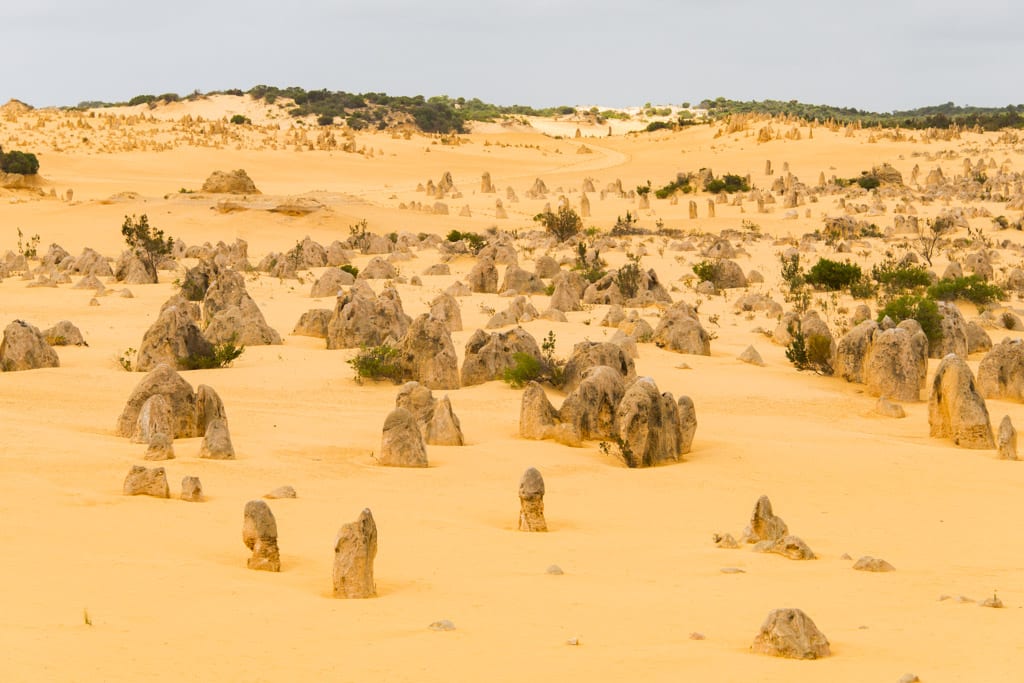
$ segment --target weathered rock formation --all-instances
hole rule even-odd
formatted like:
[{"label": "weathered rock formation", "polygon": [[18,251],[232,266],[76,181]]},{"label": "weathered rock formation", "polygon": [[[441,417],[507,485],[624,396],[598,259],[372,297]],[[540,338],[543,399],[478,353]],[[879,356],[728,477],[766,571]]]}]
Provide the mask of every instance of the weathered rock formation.
[{"label": "weathered rock formation", "polygon": [[505,369],[514,367],[515,363],[514,357],[515,353],[525,353],[542,362],[542,355],[536,341],[527,331],[519,326],[508,331],[487,333],[478,329],[466,343],[464,360],[461,372],[461,386],[470,386],[501,378]]},{"label": "weathered rock formation", "polygon": [[937,369],[932,385],[932,391],[929,403],[929,418],[930,436],[937,438],[949,438],[959,447],[977,449],[991,449],[995,447],[988,411],[983,398],[977,391],[973,375],[965,362],[953,353],[943,359]]},{"label": "weathered rock formation", "polygon": [[981,360],[978,367],[977,388],[980,395],[985,398],[1005,399],[1019,402],[1024,401],[1024,341],[1019,338],[1006,338],[1000,343],[995,345]]},{"label": "weathered rock formation", "polygon": [[407,332],[397,345],[398,354],[395,361],[401,368],[404,377],[418,382],[432,389],[456,389],[460,387],[458,361],[449,328],[444,321],[436,319],[427,313],[418,317],[409,327]]},{"label": "weathered rock formation", "polygon": [[384,290],[380,296],[374,296],[363,289],[354,287],[342,296],[338,298],[333,315],[328,325],[327,349],[355,348],[380,345],[390,338],[393,343],[405,336],[412,319],[404,313],[401,302],[396,291],[390,288]]},{"label": "weathered rock formation", "polygon": [[169,498],[169,488],[164,467],[151,468],[135,465],[130,470],[123,484],[123,495],[147,495],[160,498]]},{"label": "weathered rock formation", "polygon": [[0,345],[0,370],[7,372],[59,367],[59,359],[57,353],[47,342],[42,332],[34,326],[22,320],[15,320],[5,328]]},{"label": "weathered rock formation", "polygon": [[671,393],[660,393],[653,379],[649,377],[639,377],[626,389],[616,409],[615,420],[617,425],[621,456],[628,467],[643,467],[678,461],[682,453],[682,421],[679,407]]},{"label": "weathered rock formation", "polygon": [[632,381],[636,376],[633,360],[626,355],[621,346],[610,342],[599,342],[583,341],[575,345],[563,371],[561,388],[568,393],[572,392],[579,384],[587,370],[593,367],[602,366],[608,366],[615,370],[621,375],[624,382]]},{"label": "weathered rock formation", "polygon": [[214,171],[206,180],[201,188],[202,193],[261,194],[244,169],[238,169],[230,172]]},{"label": "weathered rock formation", "polygon": [[413,414],[404,408],[396,408],[387,416],[383,428],[381,451],[378,461],[381,465],[401,467],[427,467],[428,464],[424,440]]},{"label": "weathered rock formation", "polygon": [[701,325],[693,308],[684,302],[678,302],[666,311],[654,330],[653,341],[660,348],[664,348],[686,354],[703,355],[710,355],[710,337]]},{"label": "weathered rock formation", "polygon": [[1017,432],[1013,425],[1009,415],[1005,415],[1000,423],[997,436],[997,448],[1000,459],[1013,460],[1017,460]]},{"label": "weathered rock formation", "polygon": [[206,428],[202,444],[200,448],[199,457],[207,459],[235,459],[235,453],[226,421],[221,418],[215,418],[210,420]]},{"label": "weathered rock formation", "polygon": [[545,485],[541,473],[535,468],[531,467],[525,471],[521,478],[519,486],[519,495],[521,506],[518,527],[520,531],[539,532],[548,531],[544,515],[544,503]]},{"label": "weathered rock formation", "polygon": [[337,533],[334,544],[333,583],[333,593],[335,598],[363,599],[377,596],[374,578],[374,562],[377,551],[377,528],[370,509],[366,508],[355,521],[342,526]]},{"label": "weathered rock formation", "polygon": [[414,417],[426,444],[436,445],[457,446],[465,445],[460,422],[454,413],[447,395],[440,399],[436,399],[429,388],[415,381],[410,381],[403,385],[396,398],[396,408],[403,408],[409,411]]},{"label": "weathered rock formation", "polygon": [[755,543],[763,541],[775,541],[784,537],[788,534],[788,527],[784,521],[773,513],[771,502],[767,495],[762,495],[756,502],[749,525],[744,534],[745,540],[749,543]]},{"label": "weathered rock formation", "polygon": [[193,358],[213,357],[214,351],[213,346],[202,333],[186,306],[172,305],[163,307],[157,318],[144,335],[137,354],[135,369],[142,372],[150,371],[163,364],[179,369],[186,369]]},{"label": "weathered rock formation", "polygon": [[172,425],[174,438],[188,438],[200,435],[197,431],[196,400],[192,387],[169,365],[161,364],[148,373],[134,388],[117,423],[116,432],[119,436],[131,437],[135,430],[140,412],[146,401],[155,394],[162,394],[170,404],[173,416]]},{"label": "weathered rock formation", "polygon": [[280,561],[276,520],[268,504],[262,500],[251,500],[245,504],[243,520],[242,539],[247,548],[252,551],[252,556],[247,561],[248,569],[276,572],[280,572]]},{"label": "weathered rock formation", "polygon": [[135,427],[130,438],[132,442],[150,444],[155,436],[161,434],[173,438],[174,430],[174,421],[172,409],[170,403],[163,394],[153,394],[142,404]]},{"label": "weathered rock formation", "polygon": [[751,647],[752,652],[773,656],[796,659],[818,659],[831,655],[829,641],[813,622],[801,609],[778,609],[772,611],[764,621]]},{"label": "weathered rock formation", "polygon": [[204,499],[202,487],[200,479],[194,476],[186,476],[182,478],[180,499],[187,502],[202,502]]}]

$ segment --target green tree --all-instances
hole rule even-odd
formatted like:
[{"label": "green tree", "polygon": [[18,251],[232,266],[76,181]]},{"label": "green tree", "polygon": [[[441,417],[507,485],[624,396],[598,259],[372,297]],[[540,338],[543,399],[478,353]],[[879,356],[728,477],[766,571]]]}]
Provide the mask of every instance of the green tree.
[{"label": "green tree", "polygon": [[39,163],[37,157],[31,153],[27,153],[15,150],[4,154],[0,147],[0,171],[7,173],[15,173],[25,175],[32,175],[37,173],[39,168]]},{"label": "green tree", "polygon": [[172,252],[174,241],[172,237],[165,237],[164,231],[150,225],[146,213],[138,217],[126,215],[121,232],[128,246],[141,261],[154,282],[158,280],[156,267],[160,256],[167,255]]},{"label": "green tree", "polygon": [[534,220],[542,225],[561,242],[579,233],[582,228],[582,220],[575,210],[567,206],[561,206],[556,213],[548,211],[535,215]]}]

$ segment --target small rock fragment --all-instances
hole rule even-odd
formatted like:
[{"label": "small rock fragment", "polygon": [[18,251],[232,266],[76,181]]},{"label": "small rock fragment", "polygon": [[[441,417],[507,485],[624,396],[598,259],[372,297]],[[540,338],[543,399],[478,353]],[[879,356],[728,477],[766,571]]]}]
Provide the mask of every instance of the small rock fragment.
[{"label": "small rock fragment", "polygon": [[739,544],[731,534],[727,533],[723,534],[714,534],[712,537],[713,541],[717,547],[727,549],[736,549],[740,547]]},{"label": "small rock fragment", "polygon": [[862,556],[853,566],[853,570],[873,572],[888,572],[895,571],[895,567],[883,559],[866,556]]},{"label": "small rock fragment", "polygon": [[1013,460],[1017,460],[1017,433],[1008,414],[1002,418],[999,427],[997,437],[997,448],[1000,459]]},{"label": "small rock fragment", "polygon": [[767,495],[762,495],[758,500],[752,513],[750,524],[747,530],[746,539],[747,543],[756,543],[760,541],[775,541],[787,535],[788,527],[782,519],[774,514],[771,503]]},{"label": "small rock fragment", "polygon": [[754,546],[754,551],[757,552],[779,554],[793,560],[812,560],[817,558],[813,552],[802,539],[793,535],[788,535],[775,541],[761,541]]},{"label": "small rock fragment", "polygon": [[235,453],[226,421],[220,418],[215,418],[208,423],[200,451],[199,457],[209,459],[235,459]]},{"label": "small rock fragment", "polygon": [[1004,604],[1001,600],[995,593],[993,596],[979,603],[981,607],[998,608],[1003,608]]},{"label": "small rock fragment", "polygon": [[452,621],[447,619],[436,621],[430,624],[428,628],[434,631],[451,631],[456,629],[455,625]]},{"label": "small rock fragment", "polygon": [[884,396],[879,398],[875,405],[874,412],[879,415],[896,419],[906,418],[906,414],[904,408],[899,404],[891,402]]},{"label": "small rock fragment", "polygon": [[244,514],[242,535],[244,544],[254,552],[247,562],[247,566],[251,569],[275,572],[280,572],[280,560],[277,539],[277,533],[276,520],[269,506],[262,500],[248,501],[244,509]]},{"label": "small rock fragment", "polygon": [[546,573],[550,575],[563,575],[564,573],[560,566],[556,564],[552,564],[547,567]]},{"label": "small rock fragment", "polygon": [[736,358],[742,362],[762,367],[766,364],[757,350],[751,345],[750,345]]},{"label": "small rock fragment", "polygon": [[175,458],[173,447],[173,439],[168,435],[164,433],[156,433],[151,436],[149,442],[144,458],[146,460],[169,460]]},{"label": "small rock fragment", "polygon": [[276,488],[264,495],[263,497],[267,499],[275,499],[296,498],[297,494],[293,486],[285,485]]},{"label": "small rock fragment", "polygon": [[187,476],[182,479],[180,499],[189,502],[201,502],[203,499],[202,485],[198,477],[192,476]]},{"label": "small rock fragment", "polygon": [[169,498],[169,488],[164,467],[151,468],[135,465],[131,469],[123,484],[123,491],[125,495],[147,495],[160,498]]},{"label": "small rock fragment", "polygon": [[765,620],[751,647],[754,652],[773,656],[797,659],[817,659],[831,655],[829,641],[804,612],[798,609],[789,608],[773,610]]}]

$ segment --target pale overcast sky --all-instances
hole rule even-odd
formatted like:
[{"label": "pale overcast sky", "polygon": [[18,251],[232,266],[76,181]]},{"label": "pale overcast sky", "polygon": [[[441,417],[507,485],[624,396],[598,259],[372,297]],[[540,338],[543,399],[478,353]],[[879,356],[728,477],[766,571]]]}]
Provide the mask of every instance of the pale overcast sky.
[{"label": "pale overcast sky", "polygon": [[1023,3],[1012,0],[947,1],[859,0],[852,2],[633,0],[430,0],[331,1],[327,0],[172,0],[161,4],[142,0],[3,0],[0,10],[0,103],[15,97],[35,106],[72,105],[85,100],[124,101],[136,95],[248,88],[256,84],[409,95],[473,97],[500,104],[621,106],[697,102],[704,98],[777,99],[890,111],[947,102],[985,106],[1024,103]]}]

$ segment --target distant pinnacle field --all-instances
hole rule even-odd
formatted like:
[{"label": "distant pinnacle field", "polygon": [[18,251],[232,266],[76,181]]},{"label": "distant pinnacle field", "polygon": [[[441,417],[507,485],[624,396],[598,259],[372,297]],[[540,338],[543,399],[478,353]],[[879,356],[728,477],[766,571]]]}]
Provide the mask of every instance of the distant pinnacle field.
[{"label": "distant pinnacle field", "polygon": [[644,133],[649,121],[568,114],[471,123],[467,134],[350,130],[244,96],[219,95],[172,103],[76,111],[0,106],[0,148],[36,155],[38,175],[0,174],[0,499],[2,681],[767,681],[997,681],[1020,677],[1024,549],[1015,537],[1024,466],[1017,459],[1016,425],[1024,425],[1024,145],[1017,131],[876,128],[749,115]]}]

